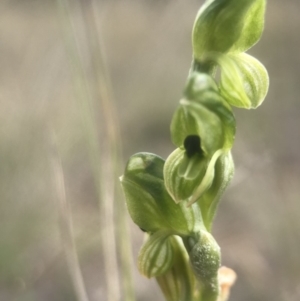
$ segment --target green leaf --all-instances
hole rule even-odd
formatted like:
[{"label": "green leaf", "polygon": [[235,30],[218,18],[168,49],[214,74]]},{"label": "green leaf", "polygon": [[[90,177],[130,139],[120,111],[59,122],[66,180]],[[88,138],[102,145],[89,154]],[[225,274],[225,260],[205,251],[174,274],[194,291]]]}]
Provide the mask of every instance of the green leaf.
[{"label": "green leaf", "polygon": [[187,219],[185,211],[181,207],[176,205],[165,188],[163,174],[164,160],[156,155],[148,153],[139,153],[132,156],[128,162],[124,174],[121,178],[122,187],[125,195],[127,207],[132,219],[139,227],[148,232],[155,232],[159,230],[172,230],[174,234],[183,235],[189,234],[193,227]]},{"label": "green leaf", "polygon": [[260,37],[263,25],[262,18],[263,18],[264,2],[266,1],[258,0],[209,0],[201,7],[195,21],[192,36],[194,58],[199,61],[202,61],[209,52],[216,52],[225,53],[229,51],[241,51],[252,46]]},{"label": "green leaf", "polygon": [[212,156],[218,149],[227,149],[231,148],[234,140],[235,132],[235,120],[231,108],[220,95],[216,84],[210,76],[202,73],[192,72],[189,77],[184,93],[184,97],[180,102],[180,106],[176,111],[172,120],[171,127],[172,141],[177,147],[181,147],[185,144],[185,139],[190,136],[199,136],[201,143],[199,146],[203,151],[205,155]]},{"label": "green leaf", "polygon": [[167,231],[158,231],[148,237],[148,238],[142,247],[139,253],[138,260],[138,266],[140,273],[149,278],[156,277],[161,275],[167,272],[171,267],[174,261],[174,251],[170,239],[171,232]]},{"label": "green leaf", "polygon": [[267,93],[269,85],[269,79],[268,74],[265,68],[258,60],[247,54],[243,53],[241,54],[231,54],[219,56],[216,60],[221,69],[220,91],[222,95],[228,103],[234,106],[247,109],[256,108],[262,103]]}]

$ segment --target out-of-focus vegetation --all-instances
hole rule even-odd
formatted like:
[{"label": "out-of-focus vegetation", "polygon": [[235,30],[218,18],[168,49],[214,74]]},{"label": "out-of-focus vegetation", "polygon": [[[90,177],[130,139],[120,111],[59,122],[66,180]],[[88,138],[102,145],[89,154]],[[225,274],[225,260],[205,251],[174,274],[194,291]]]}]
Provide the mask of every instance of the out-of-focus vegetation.
[{"label": "out-of-focus vegetation", "polygon": [[[49,125],[55,130],[65,176],[67,197],[72,206],[75,240],[83,275],[91,301],[106,300],[99,227],[101,219],[81,119],[81,113],[75,99],[72,77],[57,7],[55,1],[7,1],[0,1],[0,205],[0,300],[44,300],[59,301],[76,300],[60,238],[55,187],[50,166]],[[300,20],[298,16],[299,4],[297,0],[273,0],[268,2],[265,31],[260,43],[250,51],[268,68],[271,82],[269,94],[259,110],[248,112],[235,110],[238,128],[234,155],[236,166],[235,178],[222,202],[213,232],[222,248],[223,263],[237,271],[238,280],[232,291],[231,301],[261,301],[276,300],[297,301],[300,297],[300,241],[299,237],[300,221],[300,104],[299,63],[300,43],[299,36]],[[122,135],[124,158],[135,152],[148,150],[165,157],[172,149],[169,132],[170,120],[180,97],[191,59],[191,30],[194,18],[202,1],[104,0],[97,2],[100,28],[105,47],[107,62],[115,96]],[[73,0],[69,3],[87,79],[92,80],[92,67],[87,59],[87,35],[81,30],[83,21]],[[137,300],[163,300],[155,283],[142,278],[134,268]],[[142,232],[131,223],[134,258],[143,236]],[[99,121],[99,142],[105,144],[101,130]],[[102,116],[96,109],[95,116]]]}]

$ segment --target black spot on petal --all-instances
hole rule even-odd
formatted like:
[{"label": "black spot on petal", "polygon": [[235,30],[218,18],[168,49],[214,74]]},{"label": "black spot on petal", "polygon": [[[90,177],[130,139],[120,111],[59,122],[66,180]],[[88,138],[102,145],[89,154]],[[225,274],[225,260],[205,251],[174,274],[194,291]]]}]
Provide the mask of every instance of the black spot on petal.
[{"label": "black spot on petal", "polygon": [[186,151],[187,156],[190,158],[195,154],[203,154],[203,152],[201,148],[201,140],[199,136],[197,135],[189,135],[191,136],[187,136],[184,141],[184,147]]}]

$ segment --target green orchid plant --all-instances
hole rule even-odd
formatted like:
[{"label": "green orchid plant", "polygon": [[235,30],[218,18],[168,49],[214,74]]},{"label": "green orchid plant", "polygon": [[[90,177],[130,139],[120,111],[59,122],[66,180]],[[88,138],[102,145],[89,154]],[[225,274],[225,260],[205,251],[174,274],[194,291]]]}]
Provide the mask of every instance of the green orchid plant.
[{"label": "green orchid plant", "polygon": [[[158,156],[150,153],[137,153],[130,158],[121,181],[129,213],[134,222],[145,232],[147,237],[139,253],[138,266],[141,273],[147,277],[155,277],[167,301],[228,301],[230,286],[234,283],[235,273],[230,269],[221,266],[221,257],[220,248],[211,233],[213,220],[221,197],[233,176],[234,166],[231,151],[234,142],[236,125],[232,106],[249,109],[258,107],[263,101],[267,93],[269,83],[267,71],[260,62],[244,52],[260,39],[264,25],[265,0],[207,0],[198,12],[192,33],[193,59],[183,94],[171,123],[171,137],[176,148],[165,161]],[[220,75],[217,80],[216,74],[218,70]]]}]

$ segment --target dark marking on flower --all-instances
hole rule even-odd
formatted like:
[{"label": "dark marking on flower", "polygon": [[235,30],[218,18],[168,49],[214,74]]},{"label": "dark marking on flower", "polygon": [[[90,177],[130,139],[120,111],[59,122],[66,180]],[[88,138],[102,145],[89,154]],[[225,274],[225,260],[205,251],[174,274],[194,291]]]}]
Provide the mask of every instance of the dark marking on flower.
[{"label": "dark marking on flower", "polygon": [[186,151],[187,156],[190,158],[194,155],[197,154],[203,154],[203,150],[201,148],[201,140],[199,136],[197,135],[189,135],[191,136],[187,136],[184,141],[184,147]]}]

